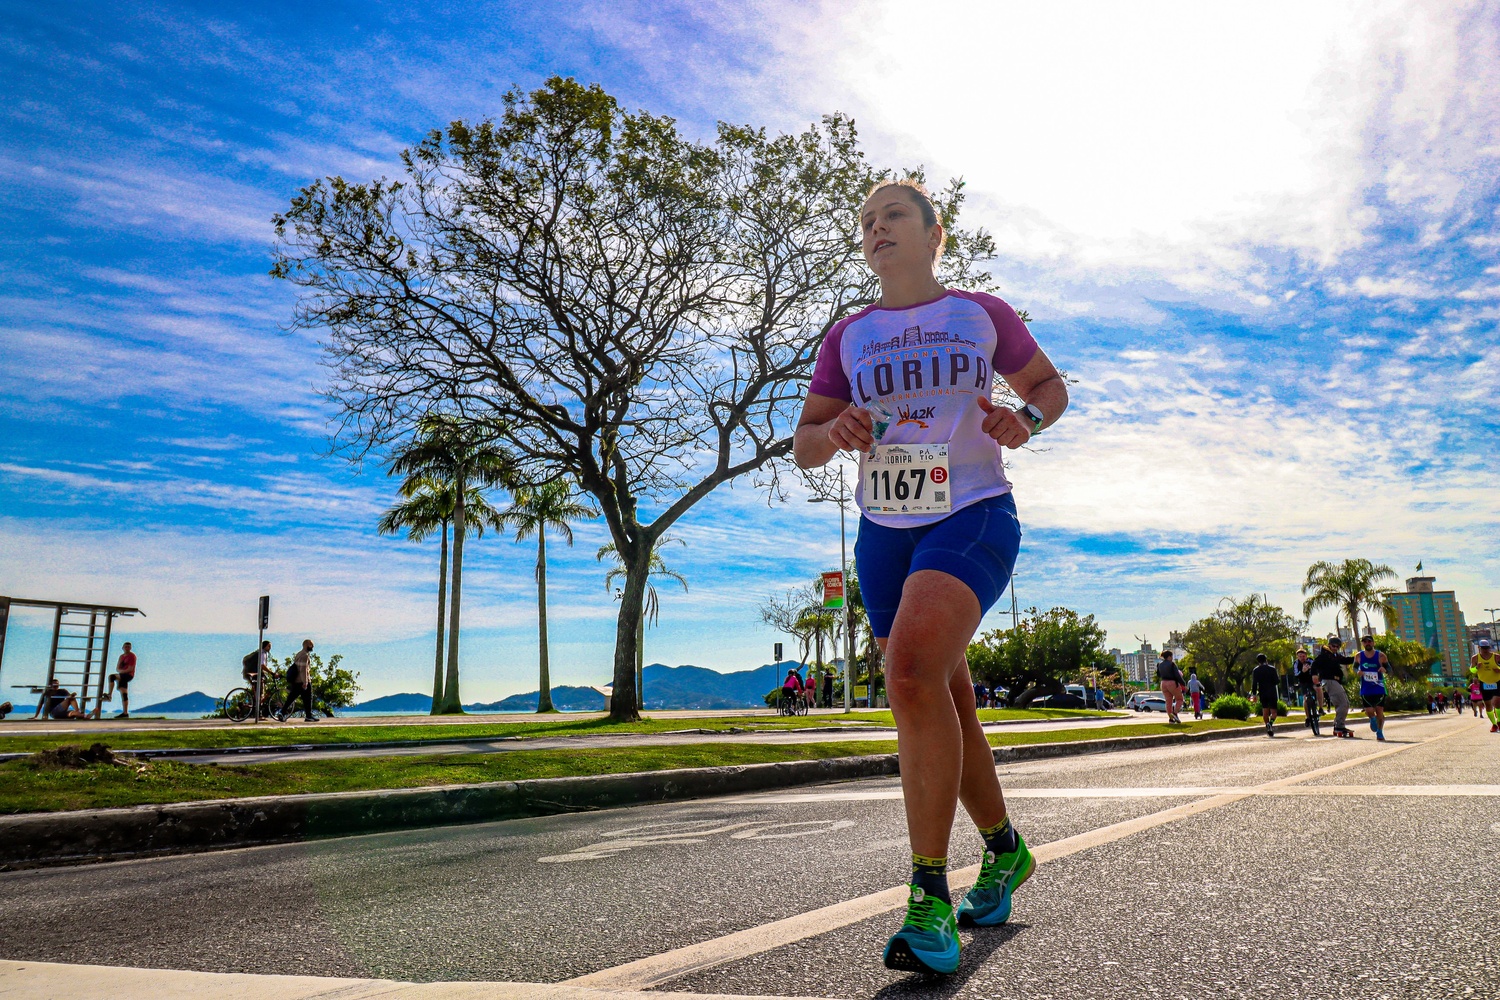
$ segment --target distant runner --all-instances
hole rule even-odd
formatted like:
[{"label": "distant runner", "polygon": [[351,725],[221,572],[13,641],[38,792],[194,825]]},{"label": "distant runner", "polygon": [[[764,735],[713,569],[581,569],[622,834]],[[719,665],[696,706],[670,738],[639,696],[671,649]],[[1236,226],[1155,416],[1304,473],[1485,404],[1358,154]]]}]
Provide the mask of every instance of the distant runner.
[{"label": "distant runner", "polygon": [[1347,728],[1346,721],[1350,703],[1343,685],[1343,666],[1353,663],[1353,658],[1340,653],[1341,641],[1337,636],[1330,635],[1313,660],[1313,670],[1327,701],[1335,710],[1334,735],[1346,738],[1353,737],[1352,731]]},{"label": "distant runner", "polygon": [[1386,741],[1383,730],[1386,687],[1385,680],[1389,665],[1386,655],[1375,649],[1373,636],[1362,637],[1362,649],[1355,658],[1355,665],[1360,681],[1360,693],[1371,727],[1379,741]]},{"label": "distant runner", "polygon": [[[1008,587],[1022,534],[1001,451],[1023,446],[1062,414],[1069,400],[1065,382],[1010,305],[992,295],[948,290],[933,275],[945,236],[934,207],[920,184],[884,183],[871,192],[860,212],[864,258],[880,282],[880,300],[832,327],[821,347],[794,440],[794,458],[802,469],[823,466],[842,450],[858,453],[861,518],[855,550],[857,573],[873,633],[884,652],[888,697],[895,717],[912,862],[906,917],[883,953],[887,967],[922,973],[952,973],[959,967],[958,921],[993,927],[1009,919],[1013,891],[1031,875],[1035,861],[1008,817],[990,746],[979,723],[965,652],[984,614]],[[948,848],[956,807],[960,800],[978,828],[986,848],[978,879],[955,911],[947,882]],[[990,398],[996,374],[1024,401],[1016,409],[1001,408]]]},{"label": "distant runner", "polygon": [[1500,657],[1494,653],[1491,641],[1487,639],[1482,639],[1478,642],[1479,652],[1471,657],[1471,671],[1475,676],[1480,688],[1480,696],[1484,705],[1486,716],[1491,723],[1491,733],[1500,732]]},{"label": "distant runner", "polygon": [[[1469,690],[1469,697],[1471,709],[1474,716],[1478,717],[1484,704],[1482,692],[1482,687],[1479,681],[1475,678],[1470,685]],[[1471,665],[1471,674],[1472,676],[1475,672]]]},{"label": "distant runner", "polygon": [[1257,665],[1252,671],[1251,686],[1258,701],[1268,737],[1274,737],[1274,723],[1277,717],[1279,698],[1280,676],[1276,667],[1268,661],[1268,657],[1263,653],[1257,655]]}]

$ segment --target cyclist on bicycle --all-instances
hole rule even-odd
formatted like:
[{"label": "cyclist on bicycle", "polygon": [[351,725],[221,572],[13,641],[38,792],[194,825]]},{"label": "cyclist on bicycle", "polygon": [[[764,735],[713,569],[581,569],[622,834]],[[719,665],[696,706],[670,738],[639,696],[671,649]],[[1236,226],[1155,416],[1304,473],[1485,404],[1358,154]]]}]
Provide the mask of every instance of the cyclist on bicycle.
[{"label": "cyclist on bicycle", "polygon": [[783,682],[782,689],[782,698],[783,704],[791,705],[795,704],[795,700],[801,697],[803,689],[803,683],[795,668],[791,668]]},{"label": "cyclist on bicycle", "polygon": [[273,644],[268,640],[264,640],[258,649],[246,654],[242,659],[242,675],[247,687],[254,691],[257,674],[268,666],[269,653]]}]

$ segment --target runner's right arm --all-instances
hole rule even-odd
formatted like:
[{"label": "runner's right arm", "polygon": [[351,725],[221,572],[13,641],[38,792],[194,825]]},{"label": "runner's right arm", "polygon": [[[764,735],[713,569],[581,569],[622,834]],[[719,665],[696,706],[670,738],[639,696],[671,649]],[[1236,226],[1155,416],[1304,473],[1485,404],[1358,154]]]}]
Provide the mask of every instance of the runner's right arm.
[{"label": "runner's right arm", "polygon": [[800,468],[811,468],[823,466],[840,450],[860,451],[869,449],[873,445],[872,419],[868,411],[836,398],[809,392],[794,437],[794,459]]}]

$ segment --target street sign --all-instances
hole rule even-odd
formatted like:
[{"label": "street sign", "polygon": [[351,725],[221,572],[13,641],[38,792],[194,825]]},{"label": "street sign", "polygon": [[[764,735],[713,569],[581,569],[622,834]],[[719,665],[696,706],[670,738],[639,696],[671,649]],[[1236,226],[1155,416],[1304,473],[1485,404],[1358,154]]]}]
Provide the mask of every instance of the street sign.
[{"label": "street sign", "polygon": [[822,574],[823,590],[823,607],[832,609],[843,608],[845,604],[844,576],[842,572],[826,572]]},{"label": "street sign", "polygon": [[269,626],[269,617],[270,599],[268,595],[263,595],[259,598],[258,621],[258,626],[261,631],[266,630]]},{"label": "street sign", "polygon": [[[773,662],[780,663],[783,658],[783,643],[779,642],[774,644],[774,655]],[[3,632],[0,632],[0,638],[3,638]]]}]

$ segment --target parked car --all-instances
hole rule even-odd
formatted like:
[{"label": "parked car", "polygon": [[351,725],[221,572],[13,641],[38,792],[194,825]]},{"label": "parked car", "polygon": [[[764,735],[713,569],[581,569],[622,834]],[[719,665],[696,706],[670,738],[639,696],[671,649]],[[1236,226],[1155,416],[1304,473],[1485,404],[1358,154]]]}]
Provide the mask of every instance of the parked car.
[{"label": "parked car", "polygon": [[1029,708],[1051,708],[1082,709],[1088,707],[1082,697],[1068,693],[1049,695],[1034,699],[1030,703]]},{"label": "parked car", "polygon": [[1159,711],[1165,713],[1167,709],[1165,697],[1161,692],[1149,691],[1147,692],[1137,692],[1131,695],[1127,701],[1125,707],[1138,711]]}]

